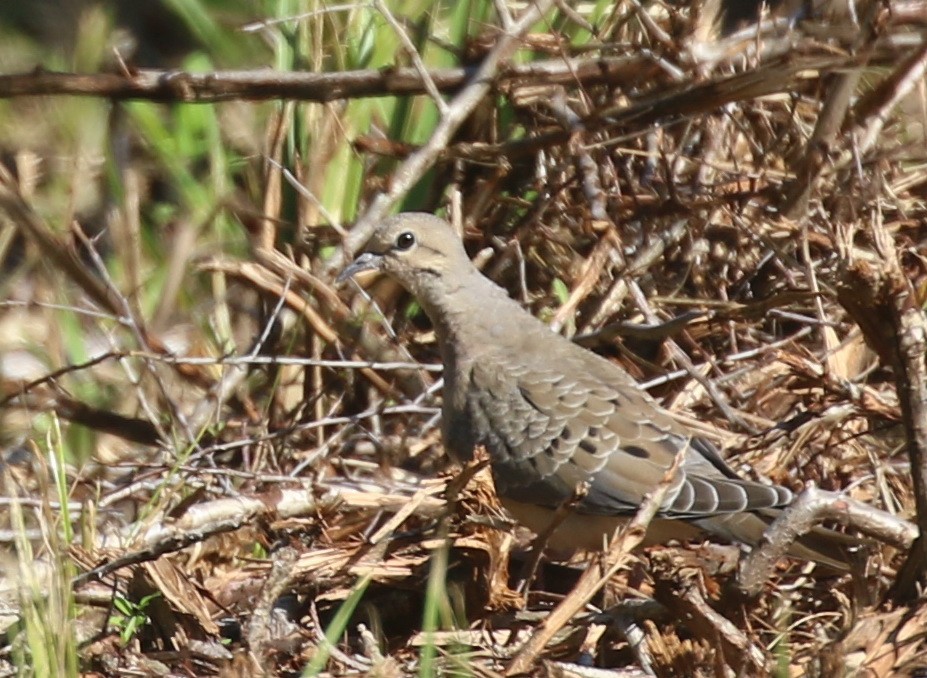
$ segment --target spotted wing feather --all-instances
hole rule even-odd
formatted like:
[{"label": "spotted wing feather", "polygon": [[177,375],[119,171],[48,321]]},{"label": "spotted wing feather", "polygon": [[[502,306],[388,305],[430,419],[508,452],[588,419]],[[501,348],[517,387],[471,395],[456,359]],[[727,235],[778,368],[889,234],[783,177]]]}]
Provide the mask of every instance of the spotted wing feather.
[{"label": "spotted wing feather", "polygon": [[[637,388],[622,371],[601,358],[582,353],[596,358],[594,366],[575,365],[570,369],[554,369],[509,362],[504,366],[483,361],[471,371],[470,409],[478,423],[478,439],[489,448],[493,458],[493,470],[500,497],[555,507],[571,499],[580,483],[586,483],[587,491],[577,508],[581,512],[598,515],[634,514],[646,494],[661,483],[679,451],[688,448],[680,473],[675,477],[661,512],[664,516],[694,519],[784,505],[792,498],[788,490],[740,479],[726,465],[708,441],[688,436],[677,422]],[[610,375],[619,383],[618,388],[608,382]]]}]

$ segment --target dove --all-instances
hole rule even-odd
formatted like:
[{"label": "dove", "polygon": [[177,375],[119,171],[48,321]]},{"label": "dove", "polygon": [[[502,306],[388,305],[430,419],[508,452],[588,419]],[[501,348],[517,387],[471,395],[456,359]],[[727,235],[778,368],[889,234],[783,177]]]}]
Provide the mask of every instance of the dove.
[{"label": "dove", "polygon": [[[569,506],[569,513],[549,535],[548,545],[555,550],[598,549],[637,512],[645,496],[659,486],[681,451],[685,455],[646,537],[649,543],[692,539],[707,534],[751,547],[759,542],[776,513],[795,499],[789,488],[739,477],[710,442],[694,433],[642,389],[623,368],[558,334],[528,312],[474,266],[450,223],[427,213],[405,213],[383,220],[357,258],[338,275],[339,284],[363,271],[377,270],[394,278],[415,297],[434,326],[443,364],[442,439],[449,456],[462,463],[472,458],[477,445],[487,450],[493,479],[501,503],[517,521],[539,534],[547,531],[559,506]],[[796,542],[789,554],[845,569],[840,546],[814,535],[814,546]]]}]

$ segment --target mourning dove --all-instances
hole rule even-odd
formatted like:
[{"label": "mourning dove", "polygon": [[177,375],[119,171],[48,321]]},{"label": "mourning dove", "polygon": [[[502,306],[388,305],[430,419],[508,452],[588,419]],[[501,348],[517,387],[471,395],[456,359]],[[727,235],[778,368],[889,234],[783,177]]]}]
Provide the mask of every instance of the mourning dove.
[{"label": "mourning dove", "polygon": [[[434,325],[444,367],[442,437],[448,453],[459,462],[471,459],[476,445],[487,449],[495,487],[502,504],[520,522],[537,533],[547,530],[557,509],[572,502],[570,515],[550,534],[549,545],[557,550],[596,549],[637,511],[645,495],[660,485],[681,449],[687,451],[658,514],[647,532],[650,543],[691,538],[703,532],[746,545],[757,545],[775,512],[794,498],[788,488],[742,479],[729,467],[712,444],[692,432],[639,387],[624,369],[552,331],[478,271],[469,259],[460,240],[447,222],[429,214],[406,213],[385,220],[376,230],[363,251],[339,276],[339,283],[365,270],[379,270],[393,277],[416,298]],[[840,556],[796,543],[793,555],[839,566]]]}]

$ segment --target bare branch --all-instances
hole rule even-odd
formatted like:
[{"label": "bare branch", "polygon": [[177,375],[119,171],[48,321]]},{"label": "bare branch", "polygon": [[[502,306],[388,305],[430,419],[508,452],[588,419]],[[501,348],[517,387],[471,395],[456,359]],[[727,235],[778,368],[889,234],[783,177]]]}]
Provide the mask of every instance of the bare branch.
[{"label": "bare branch", "polygon": [[[0,75],[0,99],[33,95],[70,95],[105,97],[118,100],[137,99],[165,102],[207,103],[243,99],[255,101],[276,99],[327,102],[340,99],[428,93],[429,87],[425,77],[431,80],[436,91],[450,93],[459,90],[481,71],[472,67],[433,69],[424,73],[417,68],[388,68],[329,73],[283,72],[266,69],[199,73],[142,69],[127,73],[80,74],[37,70],[26,73]],[[621,83],[654,75],[658,68],[652,58],[634,56],[597,59],[558,59],[496,69],[493,74],[499,84],[597,84],[605,82]]]}]

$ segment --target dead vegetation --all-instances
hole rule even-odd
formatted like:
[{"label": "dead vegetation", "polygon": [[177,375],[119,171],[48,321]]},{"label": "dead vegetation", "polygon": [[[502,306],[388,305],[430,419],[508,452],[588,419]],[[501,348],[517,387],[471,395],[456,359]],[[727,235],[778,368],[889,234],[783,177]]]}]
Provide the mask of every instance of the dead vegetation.
[{"label": "dead vegetation", "polygon": [[[721,36],[709,9],[628,1],[587,11],[538,3],[528,10],[491,4],[455,57],[482,76],[449,83],[431,78],[420,46],[400,52],[404,106],[432,97],[435,116],[423,137],[375,108],[363,127],[351,102],[288,104],[263,109],[240,90],[189,138],[215,134],[238,164],[214,150],[197,157],[158,139],[147,109],[115,104],[106,132],[128,155],[65,163],[53,147],[4,140],[0,237],[6,281],[0,315],[2,458],[7,670],[123,675],[555,675],[910,675],[925,668],[925,611],[918,595],[927,571],[927,547],[919,539],[910,552],[873,544],[852,574],[838,575],[782,560],[756,600],[734,595],[737,549],[713,544],[674,545],[542,564],[522,591],[528,537],[499,509],[485,468],[449,468],[439,437],[440,374],[433,334],[406,294],[388,280],[372,281],[364,293],[332,287],[332,273],[382,215],[394,207],[447,211],[483,271],[557,329],[625,366],[652,393],[720,446],[738,469],[795,488],[813,483],[927,526],[927,336],[922,309],[927,282],[926,8],[920,1],[819,6],[799,23],[775,14]],[[171,100],[160,79],[121,64],[83,91],[98,95],[115,82],[133,97]],[[195,100],[222,78],[170,76],[178,102]],[[27,118],[35,102],[0,78],[11,121]],[[364,96],[396,95],[396,79],[366,70]],[[268,98],[314,98],[280,80]],[[358,215],[339,202],[348,184],[357,190]],[[353,81],[323,60],[307,70]],[[402,17],[384,29],[409,37],[409,21]],[[534,61],[568,66],[555,79]],[[35,72],[33,94],[56,79]],[[104,162],[120,188],[104,188]],[[174,206],[166,220],[147,204]]]}]

